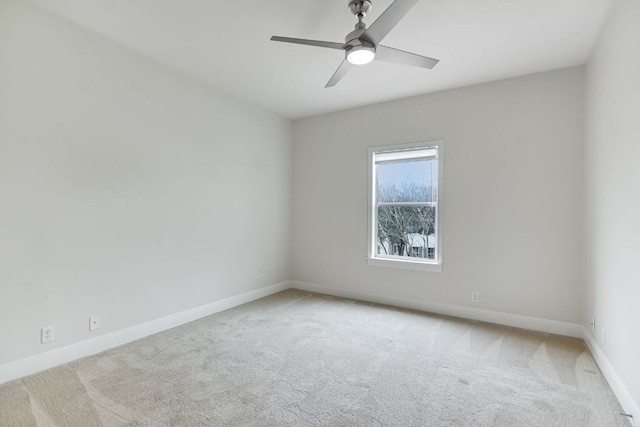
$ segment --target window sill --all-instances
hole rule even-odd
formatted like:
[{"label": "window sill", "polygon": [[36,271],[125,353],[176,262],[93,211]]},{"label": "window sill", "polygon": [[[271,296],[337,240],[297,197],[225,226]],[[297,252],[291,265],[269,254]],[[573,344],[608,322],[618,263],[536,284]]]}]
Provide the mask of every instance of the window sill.
[{"label": "window sill", "polygon": [[396,259],[376,258],[368,257],[368,265],[372,266],[410,270],[433,272],[442,272],[442,264],[431,262],[408,261]]}]

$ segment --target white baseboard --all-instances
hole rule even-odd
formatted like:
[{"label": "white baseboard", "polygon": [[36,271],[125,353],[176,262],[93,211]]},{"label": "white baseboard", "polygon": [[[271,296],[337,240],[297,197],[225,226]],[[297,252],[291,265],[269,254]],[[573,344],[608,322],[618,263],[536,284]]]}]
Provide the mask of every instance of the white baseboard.
[{"label": "white baseboard", "polygon": [[253,301],[290,288],[290,281],[276,284],[227,298],[137,325],[63,347],[5,364],[0,366],[0,384],[45,370],[66,363],[158,333],[213,314]]},{"label": "white baseboard", "polygon": [[586,328],[581,325],[441,303],[417,300],[363,291],[297,281],[285,281],[228,298],[131,327],[9,363],[0,366],[0,384],[29,375],[152,335],[228,309],[259,299],[290,288],[347,298],[395,306],[509,326],[584,339],[596,362],[626,412],[640,418],[640,408],[596,342]]},{"label": "white baseboard", "polygon": [[[639,417],[640,409],[624,384],[593,338],[583,325],[524,316],[434,302],[423,301],[363,291],[297,281],[291,281],[290,286],[296,289],[347,298],[447,315],[515,327],[583,339],[626,413]],[[632,425],[634,420],[630,419]]]},{"label": "white baseboard", "polygon": [[428,301],[405,298],[376,293],[297,281],[291,281],[291,287],[302,290],[353,299],[395,306],[428,312],[464,318],[549,333],[579,338],[583,337],[583,325],[512,314]]},{"label": "white baseboard", "polygon": [[594,358],[598,366],[607,380],[623,408],[625,413],[634,415],[634,419],[629,419],[634,426],[636,416],[640,420],[640,406],[634,400],[627,388],[595,340],[586,327],[583,327],[583,338],[586,344]]}]

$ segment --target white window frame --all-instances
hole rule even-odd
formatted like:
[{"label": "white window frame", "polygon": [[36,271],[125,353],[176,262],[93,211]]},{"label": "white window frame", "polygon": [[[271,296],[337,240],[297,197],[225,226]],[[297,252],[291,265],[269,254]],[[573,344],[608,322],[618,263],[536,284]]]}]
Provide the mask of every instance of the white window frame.
[{"label": "white window frame", "polygon": [[[422,142],[375,147],[369,148],[368,165],[368,243],[367,257],[368,265],[382,267],[433,272],[442,272],[443,237],[442,222],[443,202],[444,140]],[[419,149],[433,149],[437,149],[438,171],[437,196],[435,221],[436,241],[435,256],[434,260],[389,256],[381,256],[377,254],[377,223],[375,165],[374,154],[406,151],[410,159],[411,151]]]}]

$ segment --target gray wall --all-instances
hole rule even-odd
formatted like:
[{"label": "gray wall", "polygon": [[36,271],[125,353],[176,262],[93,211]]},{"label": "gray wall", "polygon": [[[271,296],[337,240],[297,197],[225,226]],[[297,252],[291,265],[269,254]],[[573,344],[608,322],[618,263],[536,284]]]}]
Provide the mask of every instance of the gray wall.
[{"label": "gray wall", "polygon": [[615,0],[591,59],[587,65],[586,82],[585,205],[585,252],[586,304],[584,323],[591,333],[590,320],[596,317],[596,330],[592,333],[600,348],[630,393],[638,411],[640,404],[640,311],[638,307],[640,296],[640,2],[633,0]]},{"label": "gray wall", "polygon": [[[583,66],[416,97],[294,121],[294,195],[293,280],[395,296],[492,310],[579,324],[582,318],[582,220]],[[443,273],[428,273],[367,266],[367,152],[369,147],[437,139],[445,140],[443,212]],[[471,301],[471,291],[480,292],[480,302],[474,305]]]},{"label": "gray wall", "polygon": [[[291,122],[228,97],[90,33],[21,2],[2,1],[0,11],[0,364],[8,362],[259,288],[262,272],[268,285],[290,278],[291,167],[292,133]],[[39,329],[50,324],[56,328],[55,342],[40,345]],[[88,316],[101,314],[102,329],[89,333]]]}]

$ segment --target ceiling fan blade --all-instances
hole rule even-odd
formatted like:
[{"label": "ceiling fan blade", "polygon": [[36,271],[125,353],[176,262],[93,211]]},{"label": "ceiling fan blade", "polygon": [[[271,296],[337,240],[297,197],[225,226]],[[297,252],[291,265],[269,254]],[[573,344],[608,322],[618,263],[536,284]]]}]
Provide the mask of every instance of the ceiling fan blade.
[{"label": "ceiling fan blade", "polygon": [[376,49],[376,54],[375,59],[377,60],[424,68],[431,69],[440,61],[437,59],[431,58],[381,45],[378,45]]},{"label": "ceiling fan blade", "polygon": [[395,0],[363,34],[358,38],[367,41],[377,46],[382,40],[396,25],[419,0]]},{"label": "ceiling fan blade", "polygon": [[335,86],[346,74],[353,66],[352,64],[345,59],[338,68],[331,78],[327,83],[325,87],[326,88]]},{"label": "ceiling fan blade", "polygon": [[331,42],[303,39],[284,37],[276,36],[272,36],[270,40],[275,41],[306,45],[335,49],[340,50],[344,50],[348,47],[346,44],[342,43]]}]

